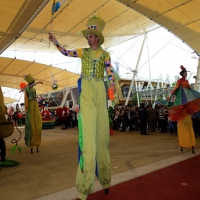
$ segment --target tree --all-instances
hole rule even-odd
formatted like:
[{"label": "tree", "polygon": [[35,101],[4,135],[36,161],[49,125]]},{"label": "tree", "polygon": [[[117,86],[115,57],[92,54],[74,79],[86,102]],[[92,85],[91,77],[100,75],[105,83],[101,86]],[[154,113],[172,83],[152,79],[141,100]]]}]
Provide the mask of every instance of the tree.
[{"label": "tree", "polygon": [[[135,91],[132,96],[132,105],[138,105],[137,94]],[[138,94],[139,101],[140,103],[140,98]]]}]

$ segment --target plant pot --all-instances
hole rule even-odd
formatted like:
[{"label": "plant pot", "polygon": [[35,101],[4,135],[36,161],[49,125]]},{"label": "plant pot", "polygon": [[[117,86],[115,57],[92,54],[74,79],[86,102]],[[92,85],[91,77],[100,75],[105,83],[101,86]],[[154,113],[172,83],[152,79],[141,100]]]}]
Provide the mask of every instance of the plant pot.
[{"label": "plant pot", "polygon": [[13,122],[11,122],[7,121],[9,122],[4,122],[0,123],[0,139],[8,137],[14,132],[14,126]]}]

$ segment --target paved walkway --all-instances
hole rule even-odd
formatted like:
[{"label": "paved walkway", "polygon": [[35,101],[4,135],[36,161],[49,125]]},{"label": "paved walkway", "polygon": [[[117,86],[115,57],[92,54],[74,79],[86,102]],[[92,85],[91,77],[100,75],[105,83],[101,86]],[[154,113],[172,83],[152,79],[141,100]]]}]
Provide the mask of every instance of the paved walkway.
[{"label": "paved walkway", "polygon": [[[15,131],[11,137],[5,139],[7,146],[7,158],[20,162],[20,165],[14,167],[2,168],[0,172],[0,189],[1,199],[6,200],[19,200],[17,199],[26,200],[32,199],[43,200],[71,200],[77,198],[77,192],[75,186],[75,181],[77,166],[77,138],[78,132],[76,128],[67,130],[62,130],[59,126],[54,129],[43,130],[42,137],[42,143],[38,154],[34,148],[34,153],[30,155],[30,150],[24,146],[23,136],[18,145],[23,149],[21,153],[10,154],[12,146],[10,142],[14,137],[18,138],[18,133]],[[152,133],[148,136],[139,134],[139,132],[128,132],[115,132],[115,136],[111,136],[110,147],[111,161],[112,185],[137,177],[173,164],[194,156],[200,154],[200,137],[196,138],[197,144],[195,148],[195,154],[192,154],[191,149],[185,149],[181,153],[178,143],[177,135],[172,135],[168,133]],[[100,184],[96,180],[94,191],[102,190]],[[21,130],[24,136],[24,129],[22,126]]]}]

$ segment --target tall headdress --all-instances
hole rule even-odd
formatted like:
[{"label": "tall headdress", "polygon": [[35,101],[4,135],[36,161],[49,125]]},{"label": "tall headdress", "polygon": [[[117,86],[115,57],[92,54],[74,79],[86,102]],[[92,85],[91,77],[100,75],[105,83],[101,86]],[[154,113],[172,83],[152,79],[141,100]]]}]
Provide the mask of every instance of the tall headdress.
[{"label": "tall headdress", "polygon": [[26,80],[29,85],[35,82],[35,79],[31,76],[33,75],[29,74],[25,76],[24,75],[24,80]]},{"label": "tall headdress", "polygon": [[[183,73],[186,72],[187,72],[186,68],[182,65],[180,66],[181,70],[180,75],[183,76]],[[189,72],[190,71],[188,71],[188,72]]]},{"label": "tall headdress", "polygon": [[93,34],[97,36],[98,36],[99,40],[99,45],[102,45],[104,42],[104,37],[102,33],[103,30],[105,26],[105,21],[99,17],[94,16],[90,18],[89,17],[87,24],[88,29],[82,31],[83,36],[87,39],[88,34]]}]

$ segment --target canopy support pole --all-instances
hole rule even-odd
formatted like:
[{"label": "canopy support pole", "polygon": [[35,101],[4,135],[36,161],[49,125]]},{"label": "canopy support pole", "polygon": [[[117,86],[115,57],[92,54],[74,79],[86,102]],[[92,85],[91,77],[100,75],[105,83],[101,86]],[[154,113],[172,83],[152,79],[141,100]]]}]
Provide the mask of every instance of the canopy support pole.
[{"label": "canopy support pole", "polygon": [[144,45],[146,37],[146,32],[144,35],[143,44],[142,42],[142,47],[141,47],[138,59],[135,69],[133,72],[133,77],[130,85],[128,94],[125,102],[125,107],[127,105],[129,100],[132,89],[136,74],[137,74],[137,71],[140,60]]},{"label": "canopy support pole", "polygon": [[195,79],[196,78],[195,82],[194,89],[200,92],[199,82],[200,80],[200,57],[199,55],[198,62],[197,71],[196,75]]},{"label": "canopy support pole", "polygon": [[63,97],[62,101],[60,105],[61,108],[64,106],[68,95],[70,93],[70,89],[68,88],[66,88],[65,93]]}]

